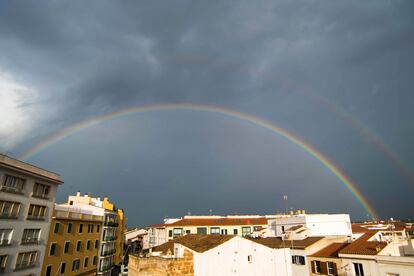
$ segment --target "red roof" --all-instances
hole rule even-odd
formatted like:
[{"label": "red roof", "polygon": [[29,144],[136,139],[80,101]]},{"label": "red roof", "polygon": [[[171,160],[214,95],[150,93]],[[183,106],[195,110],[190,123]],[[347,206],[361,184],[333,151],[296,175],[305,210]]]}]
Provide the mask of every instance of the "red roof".
[{"label": "red roof", "polygon": [[236,225],[238,226],[243,225],[258,226],[263,225],[267,225],[267,218],[204,218],[200,219],[194,218],[189,219],[185,218],[180,220],[173,223],[167,224],[160,224],[150,226],[152,227],[174,227],[197,226],[229,226]]},{"label": "red roof", "polygon": [[367,241],[377,232],[372,231],[367,233],[366,233],[358,239],[354,241],[347,246],[341,250],[340,249],[339,253],[344,254],[349,254],[370,255],[376,255],[383,249],[387,246],[387,243],[385,242],[371,241]]},{"label": "red roof", "polygon": [[333,243],[331,244],[317,252],[312,255],[314,257],[337,258],[338,256],[338,254],[340,250],[349,245],[349,243]]}]

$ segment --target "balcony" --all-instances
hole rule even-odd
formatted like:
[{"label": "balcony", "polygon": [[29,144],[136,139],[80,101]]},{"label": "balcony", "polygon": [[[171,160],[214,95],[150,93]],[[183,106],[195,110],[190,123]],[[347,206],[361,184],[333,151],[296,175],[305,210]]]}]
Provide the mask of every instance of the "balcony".
[{"label": "balcony", "polygon": [[2,213],[4,214],[0,214],[0,219],[18,219],[18,215],[16,214],[6,214]]},{"label": "balcony", "polygon": [[37,220],[39,221],[46,220],[46,216],[42,216],[28,215],[26,219],[29,220]]},{"label": "balcony", "polygon": [[16,265],[14,271],[24,270],[25,269],[29,269],[37,266],[39,264],[35,263],[23,262],[25,263],[17,264]]},{"label": "balcony", "polygon": [[49,197],[47,195],[43,194],[41,194],[33,193],[32,196],[33,197],[41,199],[49,200]]},{"label": "balcony", "polygon": [[0,240],[0,247],[10,246],[12,243],[12,241],[7,239],[3,239],[5,240]]},{"label": "balcony", "polygon": [[5,186],[1,186],[0,190],[4,192],[12,193],[15,194],[24,195],[23,189],[21,189],[13,187]]},{"label": "balcony", "polygon": [[76,209],[74,209],[73,212],[69,210],[68,211],[60,210],[55,210],[53,216],[57,218],[64,219],[84,220],[85,221],[94,221],[99,222],[103,220],[103,217],[101,216],[80,213],[81,210],[80,209],[78,213]]},{"label": "balcony", "polygon": [[113,255],[116,251],[116,249],[110,249],[112,250],[107,250],[102,252],[101,255],[101,256],[105,257],[106,256]]},{"label": "balcony", "polygon": [[106,271],[111,269],[113,266],[113,264],[111,263],[109,264],[107,264],[100,267],[98,272],[103,273],[101,272],[106,272]]},{"label": "balcony", "polygon": [[105,222],[104,225],[104,226],[113,227],[118,227],[118,223],[113,221],[107,221],[109,222]]},{"label": "balcony", "polygon": [[103,241],[113,241],[117,239],[117,237],[115,236],[106,236],[108,237],[104,237]]},{"label": "balcony", "polygon": [[26,239],[22,239],[21,244],[22,245],[35,245],[40,244],[40,239],[38,238],[24,238]]}]

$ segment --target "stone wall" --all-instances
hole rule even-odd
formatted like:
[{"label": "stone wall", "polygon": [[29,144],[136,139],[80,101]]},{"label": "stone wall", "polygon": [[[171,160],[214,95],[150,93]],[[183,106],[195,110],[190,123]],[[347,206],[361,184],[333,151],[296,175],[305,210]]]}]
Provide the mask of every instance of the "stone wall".
[{"label": "stone wall", "polygon": [[129,255],[128,275],[133,276],[175,276],[181,275],[184,276],[194,276],[194,266],[193,255],[189,250],[184,250],[183,258],[174,258],[152,257],[138,257],[133,255]]}]

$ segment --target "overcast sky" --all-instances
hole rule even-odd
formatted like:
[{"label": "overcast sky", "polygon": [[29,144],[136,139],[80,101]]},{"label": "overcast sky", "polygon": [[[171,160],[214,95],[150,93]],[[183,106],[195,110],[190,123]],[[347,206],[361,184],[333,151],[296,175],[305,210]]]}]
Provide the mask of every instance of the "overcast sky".
[{"label": "overcast sky", "polygon": [[[0,7],[0,150],[16,157],[61,129],[94,117],[127,108],[159,103],[194,103],[216,105],[263,118],[293,133],[325,155],[344,172],[383,218],[413,218],[412,196],[414,189],[414,1],[299,1],[33,1],[1,1]],[[111,120],[83,130],[52,145],[27,161],[61,174],[65,184],[60,187],[57,200],[61,201],[78,190],[102,196],[106,195],[127,211],[130,226],[161,222],[163,218],[193,214],[208,214],[211,208],[215,214],[273,213],[284,210],[283,195],[289,195],[288,208],[306,209],[310,212],[350,212],[353,219],[366,218],[366,212],[352,195],[331,172],[302,149],[265,129],[242,120],[206,112],[175,110],[149,112]]]}]

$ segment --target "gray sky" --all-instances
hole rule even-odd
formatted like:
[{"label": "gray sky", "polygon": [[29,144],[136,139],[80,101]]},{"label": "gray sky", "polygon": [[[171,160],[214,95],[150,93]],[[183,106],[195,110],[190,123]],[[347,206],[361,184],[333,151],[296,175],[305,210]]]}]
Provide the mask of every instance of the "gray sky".
[{"label": "gray sky", "polygon": [[[377,1],[199,1],[63,1],[1,1],[0,9],[0,150],[16,157],[61,129],[94,117],[126,108],[161,103],[195,103],[215,105],[250,114],[270,121],[293,133],[328,157],[351,179],[381,217],[408,218],[414,214],[410,200],[414,189],[414,91],[414,5],[412,1]],[[210,208],[217,214],[240,213],[266,213],[284,210],[282,195],[289,195],[289,207],[306,209],[310,212],[350,212],[354,219],[365,218],[366,212],[329,170],[300,148],[265,129],[242,120],[205,112],[176,110],[172,111],[154,111],[111,120],[83,130],[52,145],[27,161],[61,173],[65,183],[59,191],[58,201],[79,190],[109,197],[126,210],[130,226],[159,222],[166,216],[180,216],[187,213],[206,214]]]}]

